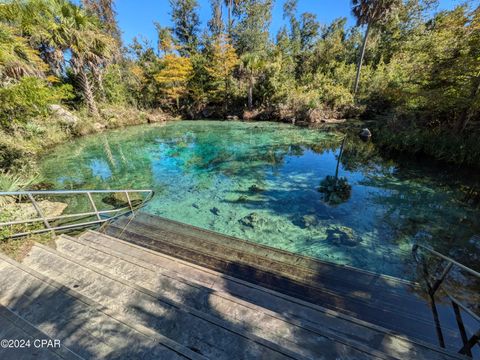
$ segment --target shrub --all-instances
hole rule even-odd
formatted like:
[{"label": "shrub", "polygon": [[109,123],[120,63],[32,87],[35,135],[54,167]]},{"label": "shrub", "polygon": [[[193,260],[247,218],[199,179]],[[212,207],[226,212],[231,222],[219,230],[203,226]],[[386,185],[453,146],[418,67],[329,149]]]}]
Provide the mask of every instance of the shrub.
[{"label": "shrub", "polygon": [[[9,192],[18,191],[24,189],[34,182],[35,177],[26,177],[22,175],[17,174],[13,174],[9,172],[0,172],[0,190]],[[4,206],[9,203],[15,199],[8,197],[0,197],[0,206]]]},{"label": "shrub", "polygon": [[103,84],[105,96],[106,101],[111,104],[125,105],[134,103],[133,97],[129,91],[127,84],[130,79],[128,79],[129,75],[127,71],[118,64],[113,64],[108,67],[104,75],[103,80]]},{"label": "shrub", "polygon": [[49,105],[50,105],[72,97],[72,89],[70,85],[54,86],[48,85],[46,81],[42,79],[31,77],[24,77],[19,82],[0,88],[0,124],[7,128],[11,127],[13,123],[25,123],[30,119],[36,116],[45,115],[49,112]]}]

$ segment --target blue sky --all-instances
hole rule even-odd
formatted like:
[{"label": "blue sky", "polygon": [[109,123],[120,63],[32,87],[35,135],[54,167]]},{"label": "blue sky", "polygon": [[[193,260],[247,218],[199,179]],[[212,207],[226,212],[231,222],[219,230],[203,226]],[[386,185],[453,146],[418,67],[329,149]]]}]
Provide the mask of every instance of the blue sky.
[{"label": "blue sky", "polygon": [[[120,27],[123,33],[123,39],[126,44],[130,43],[133,38],[140,35],[154,43],[156,40],[156,34],[153,22],[157,21],[164,26],[170,25],[170,9],[168,0],[116,0],[116,7]],[[354,25],[354,21],[351,14],[351,0],[298,0],[298,9],[300,13],[308,11],[316,14],[319,21],[324,24],[330,23],[333,19],[346,16],[349,20],[349,25]],[[282,6],[285,0],[276,0],[273,12],[273,16],[271,28],[274,35],[283,24],[283,19]],[[198,0],[200,7],[200,15],[203,27],[205,26],[211,14],[210,4],[209,0]],[[449,9],[464,2],[464,0],[440,0],[440,9]]]}]

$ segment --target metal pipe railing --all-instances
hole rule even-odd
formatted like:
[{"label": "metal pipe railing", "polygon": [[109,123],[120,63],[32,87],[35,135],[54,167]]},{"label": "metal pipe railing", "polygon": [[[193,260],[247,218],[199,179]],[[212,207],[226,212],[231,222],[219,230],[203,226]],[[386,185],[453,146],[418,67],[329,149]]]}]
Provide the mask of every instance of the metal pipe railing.
[{"label": "metal pipe railing", "polygon": [[412,252],[413,252],[415,256],[418,251],[418,248],[425,250],[438,257],[449,262],[476,277],[480,278],[480,272],[478,272],[458,262],[453,259],[442,254],[438,252],[432,248],[424,245],[419,244],[415,244],[412,248]]},{"label": "metal pipe railing", "polygon": [[[430,247],[416,243],[412,248],[412,253],[415,260],[418,264],[422,263],[423,271],[427,285],[429,294],[432,300],[432,309],[434,313],[434,317],[438,320],[438,313],[436,316],[435,294],[447,277],[453,267],[457,267],[471,275],[480,278],[480,273],[458,262],[453,259],[438,252]],[[478,322],[480,322],[480,317],[467,306],[461,302],[456,298],[445,291],[446,295],[450,300],[455,313],[458,328],[464,345],[459,351],[459,353],[472,357],[471,349],[477,344],[479,343],[480,335],[480,329],[469,338],[467,334],[462,316],[462,311],[466,313]],[[440,275],[433,284],[430,283],[428,267],[425,261],[421,260],[418,252],[420,248],[448,263],[447,264]],[[443,337],[440,331],[439,338]]]},{"label": "metal pipe railing", "polygon": [[[29,219],[8,221],[0,223],[0,228],[10,226],[43,222],[44,228],[15,233],[6,237],[13,238],[25,236],[31,234],[36,234],[46,232],[84,227],[96,224],[103,224],[123,214],[136,211],[144,206],[154,195],[154,190],[122,189],[120,190],[64,190],[42,191],[28,191],[6,192],[0,192],[0,197],[27,197],[34,208],[38,217]],[[43,212],[34,196],[66,196],[85,195],[87,196],[89,204],[93,211],[82,212],[55,216],[46,216]],[[101,210],[100,211],[91,194],[115,194],[117,193],[124,194],[126,198],[128,205],[115,209]],[[95,216],[97,220],[91,221],[87,221],[66,225],[52,225],[56,221],[66,219],[91,217],[89,216]],[[132,193],[138,193],[146,195],[139,204],[134,204],[130,196]],[[101,217],[109,214],[115,214],[107,219]]]}]

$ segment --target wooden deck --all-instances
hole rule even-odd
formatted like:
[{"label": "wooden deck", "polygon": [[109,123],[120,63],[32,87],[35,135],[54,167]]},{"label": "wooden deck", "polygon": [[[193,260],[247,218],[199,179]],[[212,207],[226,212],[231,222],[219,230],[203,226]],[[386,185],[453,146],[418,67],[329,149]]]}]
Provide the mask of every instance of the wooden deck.
[{"label": "wooden deck", "polygon": [[[242,240],[144,213],[140,213],[133,220],[125,218],[121,219],[107,229],[107,233],[139,245],[195,263],[209,268],[321,306],[409,337],[435,345],[440,345],[430,304],[424,290],[417,284],[395,278],[332,263],[325,262]],[[457,350],[463,346],[451,307],[437,304],[442,322],[442,330],[448,349]]]},{"label": "wooden deck", "polygon": [[9,353],[8,349],[0,350],[0,358],[51,359],[61,358],[68,359],[269,359],[464,359],[450,349],[440,349],[436,344],[429,308],[416,284],[355,269],[317,261],[140,213],[132,222],[122,219],[106,229],[107,235],[90,230],[75,238],[63,235],[57,238],[54,247],[35,244],[21,265],[0,254],[0,336],[8,324],[9,336],[60,339],[63,346],[34,358],[29,352]]}]

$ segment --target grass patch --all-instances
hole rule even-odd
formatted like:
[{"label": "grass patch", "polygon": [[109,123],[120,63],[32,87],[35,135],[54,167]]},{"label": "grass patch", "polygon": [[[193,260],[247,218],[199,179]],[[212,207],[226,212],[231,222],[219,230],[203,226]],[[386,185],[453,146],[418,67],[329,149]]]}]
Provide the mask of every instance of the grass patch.
[{"label": "grass patch", "polygon": [[41,234],[33,235],[25,237],[12,239],[4,239],[0,240],[0,252],[1,252],[15,260],[21,262],[29,252],[35,243],[43,244],[49,246],[54,246],[56,237],[51,233]]}]

